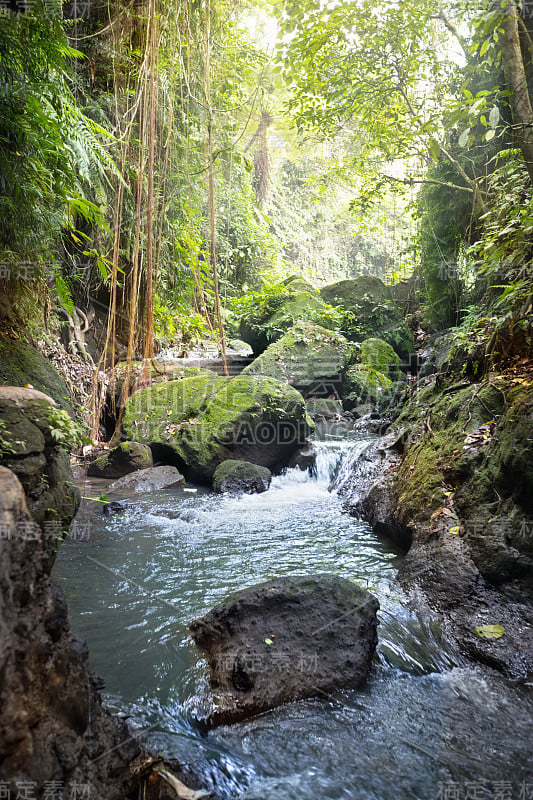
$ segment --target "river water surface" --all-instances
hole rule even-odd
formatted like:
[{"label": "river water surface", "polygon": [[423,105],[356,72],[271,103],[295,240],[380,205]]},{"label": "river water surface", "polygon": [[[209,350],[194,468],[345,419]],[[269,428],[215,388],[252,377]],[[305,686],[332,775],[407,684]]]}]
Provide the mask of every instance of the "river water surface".
[{"label": "river water surface", "polygon": [[[73,630],[89,643],[91,667],[106,681],[104,696],[110,709],[128,715],[146,743],[160,753],[187,763],[220,798],[250,800],[476,800],[533,800],[533,773],[529,764],[533,734],[533,702],[523,688],[511,686],[504,678],[465,664],[441,639],[436,621],[409,606],[394,578],[402,556],[377,538],[366,524],[344,513],[341,499],[329,485],[348,471],[369,440],[357,432],[338,432],[324,431],[314,475],[295,469],[275,478],[268,493],[237,497],[216,495],[203,488],[190,486],[136,497],[128,516],[104,517],[99,503],[84,503],[78,537],[64,542],[53,573],[66,594]],[[279,575],[333,572],[369,588],[380,599],[378,656],[366,686],[360,691],[343,690],[328,699],[294,702],[250,721],[204,733],[196,722],[206,705],[206,667],[186,632],[186,624],[236,590]],[[86,483],[83,494],[98,495],[100,485]]]}]

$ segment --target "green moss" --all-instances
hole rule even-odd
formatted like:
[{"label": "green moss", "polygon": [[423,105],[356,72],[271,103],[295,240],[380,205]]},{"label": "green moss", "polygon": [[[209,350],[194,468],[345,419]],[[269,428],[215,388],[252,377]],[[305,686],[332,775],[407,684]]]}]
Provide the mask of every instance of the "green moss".
[{"label": "green moss", "polygon": [[96,458],[90,465],[87,474],[91,476],[110,478],[119,478],[133,471],[146,469],[153,466],[153,460],[150,448],[138,442],[122,442],[118,446]]},{"label": "green moss", "polygon": [[302,442],[308,432],[304,399],[295,389],[274,379],[241,374],[230,380],[213,377],[212,383],[206,383],[204,376],[171,383],[145,389],[141,399],[134,405],[137,395],[129,401],[124,428],[130,438],[161,446],[158,451],[160,455],[165,454],[194,480],[209,482],[217,465],[228,458],[238,458],[271,467],[283,465]]},{"label": "green moss", "polygon": [[222,435],[224,430],[243,414],[249,414],[251,419],[258,419],[276,420],[280,415],[293,414],[297,418],[303,418],[305,414],[305,406],[302,396],[294,389],[270,377],[261,377],[242,374],[229,381],[226,385],[207,405],[202,415],[201,422],[209,427],[212,433],[216,435]]},{"label": "green moss", "polygon": [[319,296],[319,291],[311,284],[300,275],[292,275],[283,281],[283,284],[292,291],[302,292]]},{"label": "green moss", "polygon": [[388,401],[389,394],[393,388],[393,382],[385,375],[377,370],[371,368],[361,364],[349,368],[346,374],[344,393],[346,397],[344,404],[345,408],[349,409],[355,406],[365,404],[369,404],[380,407],[383,403]]},{"label": "green moss", "polygon": [[399,357],[390,344],[378,338],[368,338],[361,343],[360,352],[360,357],[361,363],[387,376],[392,379],[399,378],[401,374]]},{"label": "green moss", "polygon": [[124,435],[131,440],[154,442],[166,442],[173,434],[175,427],[184,421],[195,418],[206,405],[209,399],[227,383],[227,379],[205,370],[201,374],[191,377],[159,384],[140,390],[130,398],[126,404],[122,428]]},{"label": "green moss", "polygon": [[354,279],[346,279],[323,287],[320,291],[321,296],[324,300],[332,305],[339,305],[348,311],[352,310],[354,303],[365,295],[369,296],[373,302],[380,302],[389,305],[393,303],[391,289],[378,278],[374,276],[366,275],[368,276],[360,276]]},{"label": "green moss", "polygon": [[61,408],[72,414],[72,409],[66,384],[50,361],[31,345],[26,342],[4,338],[0,340],[0,385],[23,386],[29,383],[36,389],[52,397]]},{"label": "green moss", "polygon": [[242,318],[240,328],[240,335],[252,348],[255,355],[260,355],[271,343],[276,341],[291,327],[300,320],[308,320],[327,311],[326,305],[312,286],[309,291],[305,286],[305,291],[293,291],[290,285],[287,293],[276,298],[276,302],[271,305],[260,317],[256,315],[249,315]]},{"label": "green moss", "polygon": [[476,384],[440,394],[434,384],[412,399],[397,422],[397,427],[410,422],[411,432],[404,458],[395,478],[395,483],[401,520],[406,524],[410,521],[427,518],[433,510],[445,503],[445,491],[479,473],[477,480],[485,480],[485,474],[479,468],[486,451],[466,448],[463,455],[466,434],[497,418],[504,408],[504,396],[493,386],[487,383],[482,385]]}]

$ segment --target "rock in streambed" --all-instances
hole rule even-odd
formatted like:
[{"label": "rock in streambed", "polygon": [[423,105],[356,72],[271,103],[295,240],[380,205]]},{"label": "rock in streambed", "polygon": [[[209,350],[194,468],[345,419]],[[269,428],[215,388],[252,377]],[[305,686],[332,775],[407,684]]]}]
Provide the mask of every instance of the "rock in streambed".
[{"label": "rock in streambed", "polygon": [[212,695],[212,709],[206,722],[212,725],[231,723],[251,717],[285,703],[305,698],[322,697],[342,687],[356,688],[363,684],[367,676],[377,642],[377,612],[379,604],[375,597],[352,582],[331,574],[280,577],[240,591],[202,617],[191,622],[189,628],[193,638],[208,660]]}]

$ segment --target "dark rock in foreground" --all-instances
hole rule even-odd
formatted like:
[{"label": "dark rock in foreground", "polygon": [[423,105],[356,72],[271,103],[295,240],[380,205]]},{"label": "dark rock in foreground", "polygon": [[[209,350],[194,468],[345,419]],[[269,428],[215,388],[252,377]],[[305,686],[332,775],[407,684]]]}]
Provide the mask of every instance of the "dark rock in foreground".
[{"label": "dark rock in foreground", "polygon": [[190,624],[189,629],[196,643],[205,654],[209,664],[213,704],[207,722],[214,725],[240,721],[285,703],[309,697],[322,697],[342,687],[357,688],[366,680],[377,642],[376,614],[380,604],[371,594],[349,581],[330,574],[277,578],[241,591]]},{"label": "dark rock in foreground", "polygon": [[259,466],[250,462],[228,459],[220,464],[215,471],[213,479],[213,488],[215,492],[245,493],[250,494],[266,492],[270,486],[272,476],[270,470],[265,467]]},{"label": "dark rock in foreground", "polygon": [[80,492],[74,481],[63,435],[70,422],[68,415],[57,407],[53,399],[39,391],[29,388],[0,386],[0,465],[14,472],[23,486],[29,511],[35,522],[46,532],[45,544],[48,555],[53,559],[64,536],[79,506]]},{"label": "dark rock in foreground", "polygon": [[0,629],[0,782],[5,782],[5,797],[22,797],[22,782],[29,782],[30,792],[26,797],[45,797],[51,781],[57,781],[63,797],[74,797],[83,783],[85,796],[109,800],[127,796],[131,777],[130,762],[142,752],[140,746],[125,724],[105,711],[87,663],[88,652],[85,643],[73,636],[69,628],[67,607],[62,591],[49,578],[50,562],[45,553],[45,537],[28,512],[22,486],[14,473],[0,466],[0,602],[2,609]]}]

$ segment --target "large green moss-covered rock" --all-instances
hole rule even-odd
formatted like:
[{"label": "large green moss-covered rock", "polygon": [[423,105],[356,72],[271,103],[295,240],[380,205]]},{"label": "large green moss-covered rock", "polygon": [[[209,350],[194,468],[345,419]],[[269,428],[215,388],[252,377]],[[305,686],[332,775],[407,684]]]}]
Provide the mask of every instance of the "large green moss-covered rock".
[{"label": "large green moss-covered rock", "polygon": [[363,405],[381,409],[389,402],[394,386],[393,381],[381,372],[363,364],[358,364],[349,368],[345,376],[343,406],[346,411]]},{"label": "large green moss-covered rock", "polygon": [[0,338],[0,384],[7,386],[17,386],[22,387],[28,384],[52,398],[62,408],[71,413],[72,409],[69,395],[66,384],[50,361],[34,347],[26,342],[5,338]]},{"label": "large green moss-covered rock", "polygon": [[344,373],[348,366],[354,360],[354,347],[340,334],[333,332],[313,323],[300,321],[289,329],[280,339],[269,346],[266,351],[244,370],[245,374],[270,376],[287,382],[299,390],[304,396],[315,395],[329,395],[340,390]]},{"label": "large green moss-covered rock", "polygon": [[316,289],[300,276],[290,276],[284,283],[284,291],[266,298],[256,309],[243,316],[240,323],[240,335],[244,341],[250,344],[255,355],[260,355],[270,344],[278,339],[291,327],[300,320],[327,321],[327,306]]},{"label": "large green moss-covered rock", "polygon": [[303,441],[310,430],[303,397],[292,387],[271,378],[241,375],[229,380],[214,376],[211,383],[195,378],[140,390],[127,404],[124,427],[127,436],[151,445],[155,456],[179,467],[188,479],[210,484],[216,467],[223,461],[229,459],[245,460],[274,469],[279,469],[286,465],[294,452]]},{"label": "large green moss-covered rock", "polygon": [[362,364],[385,375],[391,379],[399,379],[401,376],[400,363],[400,358],[391,345],[384,341],[378,338],[368,338],[361,343],[360,350],[360,360]]},{"label": "large green moss-covered rock", "polygon": [[169,432],[182,422],[196,418],[212,397],[229,380],[204,369],[200,374],[151,386],[135,393],[126,403],[122,428],[123,434],[130,440],[150,443],[166,441]]},{"label": "large green moss-covered rock", "polygon": [[343,331],[349,340],[360,341],[370,337],[378,337],[389,343],[406,363],[413,348],[412,340],[400,311],[394,301],[390,288],[375,276],[360,276],[354,279],[345,280],[323,287],[320,292],[322,299],[333,306],[337,306],[350,313],[351,317],[344,322]]}]

